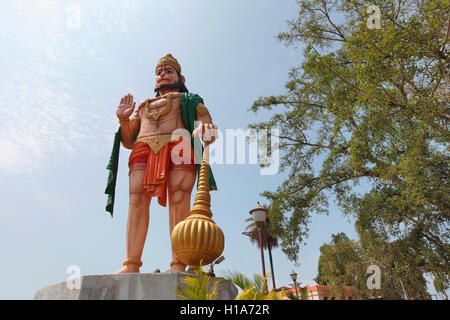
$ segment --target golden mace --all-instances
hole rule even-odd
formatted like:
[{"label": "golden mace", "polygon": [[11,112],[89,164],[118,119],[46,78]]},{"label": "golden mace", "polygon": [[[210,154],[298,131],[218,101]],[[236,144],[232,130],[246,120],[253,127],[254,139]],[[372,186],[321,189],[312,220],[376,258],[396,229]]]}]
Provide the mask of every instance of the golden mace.
[{"label": "golden mace", "polygon": [[203,265],[210,264],[221,255],[224,249],[224,236],[222,231],[211,218],[212,214],[210,209],[209,168],[208,160],[209,152],[209,143],[205,143],[205,147],[202,158],[197,191],[193,207],[188,217],[176,225],[171,235],[172,248],[179,260],[193,269],[197,268],[202,260]]}]

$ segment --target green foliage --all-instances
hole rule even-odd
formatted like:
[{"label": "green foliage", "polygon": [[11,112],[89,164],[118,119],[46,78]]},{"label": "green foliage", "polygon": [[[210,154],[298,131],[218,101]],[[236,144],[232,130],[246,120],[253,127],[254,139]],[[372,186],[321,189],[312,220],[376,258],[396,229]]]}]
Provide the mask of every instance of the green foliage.
[{"label": "green foliage", "polygon": [[[251,124],[251,128],[267,128],[276,127],[280,129],[281,169],[289,177],[275,190],[267,190],[263,194],[270,204],[268,217],[280,233],[280,246],[289,259],[296,263],[300,247],[309,232],[308,225],[311,213],[328,213],[328,198],[333,194],[345,213],[355,218],[364,254],[378,260],[382,253],[390,252],[411,258],[406,264],[413,275],[417,275],[419,271],[433,273],[442,293],[448,288],[450,251],[448,230],[450,213],[449,184],[449,109],[450,59],[447,46],[449,1],[442,0],[299,0],[299,18],[288,23],[289,30],[278,35],[279,40],[288,45],[304,45],[304,61],[290,72],[285,93],[278,96],[261,97],[252,104],[251,111],[270,110],[274,113],[268,121]],[[370,5],[377,5],[381,12],[381,29],[369,29],[366,24],[368,17],[366,10]],[[362,181],[372,189],[365,194],[356,193],[352,187]]]},{"label": "green foliage", "polygon": [[[267,249],[270,246],[271,249],[277,248],[279,244],[278,243],[278,237],[277,232],[280,232],[274,228],[277,226],[273,226],[268,218],[266,222],[261,229],[261,236],[263,249]],[[245,220],[248,224],[245,230],[251,232],[250,237],[251,243],[256,244],[258,248],[260,248],[259,237],[259,228],[254,221],[252,217]]]},{"label": "green foliage", "polygon": [[224,278],[230,281],[242,290],[244,290],[253,286],[254,282],[242,273],[237,271],[231,271],[227,270],[225,274]]},{"label": "green foliage", "polygon": [[306,286],[302,287],[300,287],[300,300],[307,300],[307,293],[308,287]]},{"label": "green foliage", "polygon": [[220,280],[213,280],[209,274],[203,271],[202,262],[199,267],[193,271],[195,275],[186,277],[182,281],[183,285],[175,288],[176,293],[178,298],[182,300],[218,300],[218,289],[220,284]]},{"label": "green foliage", "polygon": [[288,300],[308,300],[307,297],[307,293],[308,287],[306,286],[303,287],[299,286],[298,288],[300,292],[298,298],[296,293],[289,293],[285,295],[290,299]]},{"label": "green foliage", "polygon": [[225,275],[224,278],[230,281],[242,290],[236,297],[235,300],[281,300],[284,295],[284,291],[277,292],[273,290],[268,291],[267,276],[264,276],[256,274],[254,275],[254,279],[252,280],[240,272],[236,271],[230,271],[228,270]]},{"label": "green foliage", "polygon": [[362,296],[365,296],[366,278],[365,272],[369,263],[364,263],[364,258],[359,248],[358,243],[349,239],[343,232],[336,235],[332,235],[332,240],[330,244],[325,244],[320,247],[320,254],[318,265],[318,275],[314,280],[320,285],[327,285],[331,286],[331,296],[344,297],[345,290],[344,286],[355,286]]},{"label": "green foliage", "polygon": [[289,299],[290,300],[299,300],[296,295],[297,294],[291,293],[290,293],[286,295]]},{"label": "green foliage", "polygon": [[[267,276],[255,274],[253,281],[240,272],[234,271],[227,271],[225,275],[225,279],[231,282],[242,290],[235,298],[237,300],[281,300],[284,295],[284,291],[276,292],[274,290],[268,291]],[[195,275],[190,277],[185,277],[182,282],[183,285],[175,288],[178,297],[182,300],[218,300],[218,290],[219,286],[222,281],[217,280],[213,280],[209,274],[203,271],[203,267],[200,263],[200,267],[194,270]]]},{"label": "green foliage", "polygon": [[[319,258],[318,269],[318,274],[315,280],[319,285],[330,285],[332,296],[344,297],[344,286],[354,286],[357,292],[352,293],[353,297],[357,296],[361,299],[380,296],[392,299],[430,299],[426,286],[426,282],[422,270],[415,260],[415,255],[410,254],[412,250],[410,244],[400,240],[392,242],[370,242],[370,246],[348,239],[344,232],[337,235],[332,235],[331,243],[322,245],[320,249],[321,254]],[[368,275],[366,270],[371,264],[380,267],[380,289],[368,289],[367,284]]]}]

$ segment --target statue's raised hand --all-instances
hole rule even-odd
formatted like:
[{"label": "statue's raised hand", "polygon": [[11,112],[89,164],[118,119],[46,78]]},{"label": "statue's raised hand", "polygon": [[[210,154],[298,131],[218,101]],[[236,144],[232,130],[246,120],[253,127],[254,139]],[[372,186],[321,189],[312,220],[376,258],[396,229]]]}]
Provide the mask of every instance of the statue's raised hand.
[{"label": "statue's raised hand", "polygon": [[133,112],[135,107],[136,102],[133,102],[133,95],[129,94],[123,97],[120,102],[119,106],[117,107],[116,114],[120,121],[121,120],[128,120],[130,116]]}]

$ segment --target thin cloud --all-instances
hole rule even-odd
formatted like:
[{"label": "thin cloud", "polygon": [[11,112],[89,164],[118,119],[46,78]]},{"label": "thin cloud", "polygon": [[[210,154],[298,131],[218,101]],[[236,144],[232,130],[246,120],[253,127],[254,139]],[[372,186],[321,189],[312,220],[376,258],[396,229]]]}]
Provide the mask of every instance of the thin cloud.
[{"label": "thin cloud", "polygon": [[[73,86],[70,72],[76,65],[77,61],[85,55],[96,55],[95,42],[113,36],[119,39],[138,26],[138,15],[143,5],[142,0],[129,3],[110,1],[75,1],[71,3],[49,0],[35,1],[22,0],[12,1],[7,3],[1,16],[4,23],[14,25],[13,29],[1,28],[0,35],[12,54],[10,66],[5,65],[5,76],[0,89],[0,162],[0,171],[13,172],[22,172],[31,170],[50,157],[65,152],[75,151],[81,148],[86,151],[87,140],[95,137],[106,138],[111,131],[112,124],[98,123],[97,119],[102,117],[96,112],[99,101],[83,101]],[[70,5],[80,6],[80,30],[74,31],[67,27],[68,13],[66,9]],[[83,45],[92,50],[83,50],[76,41],[77,31],[87,38]]]}]

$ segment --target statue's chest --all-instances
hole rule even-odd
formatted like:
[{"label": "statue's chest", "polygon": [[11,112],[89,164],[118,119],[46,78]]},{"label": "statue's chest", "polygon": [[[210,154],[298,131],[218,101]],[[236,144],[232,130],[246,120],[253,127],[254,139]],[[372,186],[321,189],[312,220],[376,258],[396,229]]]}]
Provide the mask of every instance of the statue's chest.
[{"label": "statue's chest", "polygon": [[180,98],[161,98],[153,101],[150,101],[142,108],[140,116],[148,119],[157,121],[166,118],[176,116],[180,114]]}]

